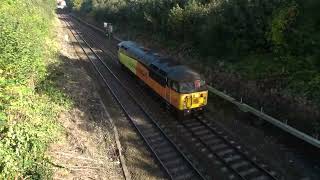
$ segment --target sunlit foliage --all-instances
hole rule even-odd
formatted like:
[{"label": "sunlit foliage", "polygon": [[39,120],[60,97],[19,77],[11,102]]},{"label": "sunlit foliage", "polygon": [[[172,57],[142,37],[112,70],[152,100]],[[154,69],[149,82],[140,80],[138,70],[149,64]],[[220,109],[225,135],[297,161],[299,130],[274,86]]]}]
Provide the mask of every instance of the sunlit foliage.
[{"label": "sunlit foliage", "polygon": [[0,4],[0,141],[0,179],[47,179],[50,174],[47,160],[45,153],[48,143],[55,139],[59,131],[59,127],[55,120],[58,113],[65,107],[64,95],[54,88],[53,84],[48,78],[47,66],[55,57],[56,50],[53,41],[52,29],[53,25],[55,0],[2,0]]},{"label": "sunlit foliage", "polygon": [[[200,53],[204,63],[213,66],[222,61],[227,65],[227,69],[240,74],[249,79],[266,79],[277,76],[281,77],[286,91],[294,94],[296,93],[320,103],[319,89],[320,63],[320,15],[317,11],[320,7],[320,1],[314,0],[82,0],[82,6],[90,6],[91,10],[89,14],[99,21],[110,21],[122,27],[126,27],[143,32],[152,36],[157,35],[166,43],[174,41],[176,45],[181,44],[189,44],[196,55]],[[89,13],[80,10],[80,13],[88,14]]]}]

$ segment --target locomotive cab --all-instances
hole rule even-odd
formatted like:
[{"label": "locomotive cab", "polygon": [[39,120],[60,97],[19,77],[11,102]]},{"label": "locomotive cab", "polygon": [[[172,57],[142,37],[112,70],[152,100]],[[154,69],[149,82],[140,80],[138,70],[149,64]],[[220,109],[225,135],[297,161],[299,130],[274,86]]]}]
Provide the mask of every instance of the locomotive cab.
[{"label": "locomotive cab", "polygon": [[204,80],[196,80],[192,82],[179,82],[178,84],[180,96],[180,103],[179,107],[180,107],[183,114],[183,115],[187,115],[193,112],[198,111],[202,111],[204,106],[207,104],[207,93],[208,95],[207,87]]},{"label": "locomotive cab", "polygon": [[172,58],[160,55],[131,41],[124,41],[118,44],[118,55],[121,66],[134,74],[158,95],[162,98],[167,105],[176,111],[179,118],[191,114],[196,111],[202,111],[207,104],[208,92],[207,87],[205,82],[198,73],[174,60]]},{"label": "locomotive cab", "polygon": [[208,93],[206,82],[201,78],[199,74],[185,66],[179,66],[181,67],[176,67],[174,71],[171,71],[168,75],[170,88],[174,91],[170,99],[171,104],[175,106],[178,112],[179,116],[185,116],[194,112],[198,111],[202,111],[204,107],[207,103]]}]

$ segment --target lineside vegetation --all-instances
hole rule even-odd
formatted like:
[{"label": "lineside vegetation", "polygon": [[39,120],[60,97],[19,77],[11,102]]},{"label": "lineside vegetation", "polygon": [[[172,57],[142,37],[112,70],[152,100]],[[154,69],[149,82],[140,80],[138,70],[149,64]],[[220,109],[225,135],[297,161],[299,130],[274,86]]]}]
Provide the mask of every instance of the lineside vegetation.
[{"label": "lineside vegetation", "polygon": [[62,129],[56,121],[59,112],[71,106],[71,104],[66,96],[55,87],[54,76],[48,69],[52,70],[56,67],[57,59],[57,45],[54,39],[55,36],[52,30],[55,20],[54,8],[56,4],[55,0],[1,0],[0,7],[0,141],[0,179],[47,179],[50,177],[49,160],[45,154],[48,144],[58,138]]},{"label": "lineside vegetation", "polygon": [[112,22],[120,27],[129,27],[130,31],[137,31],[147,34],[151,37],[161,41],[171,48],[185,46],[188,52],[202,59],[201,63],[214,68],[218,66],[228,72],[237,73],[249,80],[267,80],[276,78],[278,83],[274,86],[279,87],[283,92],[294,96],[298,95],[320,104],[320,13],[317,12],[320,7],[320,2],[316,0],[183,0],[141,0],[137,1],[131,0],[69,0],[68,4],[76,11],[93,17],[100,22],[105,21]]}]

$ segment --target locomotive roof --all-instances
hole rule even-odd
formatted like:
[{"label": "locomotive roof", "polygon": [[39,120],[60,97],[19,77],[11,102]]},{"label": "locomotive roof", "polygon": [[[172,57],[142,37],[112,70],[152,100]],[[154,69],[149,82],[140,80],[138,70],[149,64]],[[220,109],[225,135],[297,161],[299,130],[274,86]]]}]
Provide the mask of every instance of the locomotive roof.
[{"label": "locomotive roof", "polygon": [[168,78],[169,79],[180,82],[188,82],[201,79],[199,74],[186,66],[182,65],[179,63],[173,60],[172,58],[159,55],[159,54],[154,52],[149,49],[143,47],[132,41],[122,41],[118,46],[123,48],[127,51],[143,64],[149,67],[154,66],[165,72]]}]

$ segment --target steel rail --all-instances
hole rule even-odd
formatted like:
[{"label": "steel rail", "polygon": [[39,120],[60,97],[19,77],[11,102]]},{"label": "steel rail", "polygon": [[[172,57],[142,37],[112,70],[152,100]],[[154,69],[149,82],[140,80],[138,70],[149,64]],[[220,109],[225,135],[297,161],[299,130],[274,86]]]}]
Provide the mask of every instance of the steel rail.
[{"label": "steel rail", "polygon": [[[183,152],[181,152],[175,143],[166,135],[162,129],[155,121],[141,106],[133,96],[129,89],[124,85],[121,82],[118,78],[105,63],[95,52],[90,46],[82,37],[78,32],[77,35],[83,40],[79,40],[74,33],[70,30],[74,36],[77,40],[78,41],[83,41],[90,50],[94,53],[98,60],[100,60],[117,81],[126,91],[131,98],[132,98],[135,103],[142,111],[151,121],[158,129],[161,133],[163,135],[188,163],[190,167],[192,167],[195,172],[203,179],[207,179],[200,172],[191,162],[186,156]],[[170,172],[165,166],[157,155],[157,154],[150,144],[149,145],[148,141],[139,128],[134,122],[133,119],[127,111],[117,96],[114,91],[107,82],[107,81],[87,54],[86,54],[96,70],[99,74],[110,91],[117,101],[121,108],[125,113],[127,118],[132,122],[134,126],[142,137],[150,150],[151,150],[156,157],[159,162],[163,167],[166,171],[166,173],[170,176],[171,180],[173,178],[170,173]],[[80,43],[80,45],[84,52],[86,52],[85,51],[82,45]]]},{"label": "steel rail", "polygon": [[288,125],[288,124],[283,123],[279,120],[268,115],[242,102],[237,101],[236,99],[210,86],[209,87],[209,91],[214,94],[231,103],[237,106],[241,111],[245,112],[249,112],[258,117],[285,131],[290,134],[314,146],[318,148],[320,148],[320,140],[317,139]]},{"label": "steel rail", "polygon": [[[207,127],[220,139],[224,142],[229,145],[230,149],[232,149],[242,156],[244,160],[248,162],[253,165],[253,167],[261,171],[260,175],[262,174],[269,178],[267,179],[271,179],[276,180],[277,178],[273,176],[270,172],[262,167],[253,160],[247,155],[246,154],[235,147],[227,140],[220,135],[211,127],[201,120],[199,119],[202,123],[203,125]],[[210,152],[210,153],[214,154],[217,159],[225,165],[229,170],[233,172],[233,174],[244,180],[251,179],[249,178],[244,177],[246,176],[241,175],[239,171],[232,167],[230,166],[233,165],[229,163],[229,164],[220,156],[219,156],[217,152],[211,151]],[[209,150],[211,149],[204,141],[193,132],[190,131],[191,134],[197,139]],[[185,124],[181,123],[185,128],[186,129],[190,129]],[[93,35],[89,33],[88,35],[89,39],[91,37],[93,37]],[[106,52],[101,48],[100,46],[101,51]],[[112,58],[116,58],[114,57],[109,57]]]},{"label": "steel rail", "polygon": [[[240,174],[226,162],[223,158],[219,156],[216,152],[210,151],[210,153],[214,154],[217,159],[224,164],[225,168],[226,167],[242,180],[246,180],[246,178]],[[200,142],[204,145],[205,148],[210,150],[210,148],[200,137],[196,137],[198,136],[183,123],[181,122],[180,124],[188,130],[193,136],[194,137]]]},{"label": "steel rail", "polygon": [[[131,178],[131,177],[130,173],[129,173],[127,168],[125,164],[124,165],[126,167],[121,167],[123,168],[122,169],[125,179],[129,179],[130,180]],[[120,162],[122,165],[123,166],[123,162],[124,163],[122,159],[121,158],[122,154],[121,156],[122,153],[121,150],[121,146],[118,145],[118,143],[117,141],[117,146],[120,156]],[[68,28],[69,32],[70,31],[71,34],[75,39],[76,40],[78,41],[76,37],[72,31]],[[65,23],[67,27],[69,26],[68,22],[64,21],[64,23]],[[85,52],[83,47],[80,44],[79,42],[79,44],[81,48],[83,51],[84,52]],[[79,54],[76,49],[75,51],[79,58],[82,58],[77,54]],[[115,128],[114,130],[117,135],[118,133],[118,132]],[[86,53],[87,58],[91,61],[88,56]],[[117,139],[118,134],[117,136],[116,134],[116,139]],[[119,140],[115,140],[118,141],[119,141]]]},{"label": "steel rail", "polygon": [[[223,99],[237,106],[241,111],[248,112],[266,121],[275,126],[299,139],[300,139],[318,148],[320,148],[320,140],[305,133],[287,124],[282,122],[282,121],[271,116],[265,113],[260,111],[249,105],[242,102],[237,101],[236,99],[225,93],[213,87],[208,85],[209,91],[211,93],[218,96]],[[84,20],[81,19],[71,14],[71,16],[90,27],[99,32],[103,34],[105,33],[104,30],[84,21]],[[123,40],[116,36],[112,37],[119,42]]]},{"label": "steel rail", "polygon": [[[236,147],[229,141],[223,136],[219,133],[213,128],[212,129],[213,124],[211,123],[210,125],[204,121],[201,117],[197,116],[194,117],[199,121],[197,122],[199,122],[213,133],[217,137],[221,140],[231,148],[238,153],[247,161],[251,163],[254,167],[258,169],[270,178],[274,180],[275,180],[279,179],[277,178],[269,172],[269,171],[262,167],[251,158],[245,153],[238,148]],[[242,177],[244,179],[248,179],[243,176]]]},{"label": "steel rail", "polygon": [[[105,78],[94,63],[92,61],[90,57],[85,53],[88,58],[95,69],[104,82],[104,83],[108,88],[111,93],[116,100],[118,104],[124,112],[125,115],[130,121],[134,126],[136,130],[137,130],[144,141],[147,145],[150,151],[151,150],[153,154],[153,156],[154,154],[161,165],[163,169],[164,168],[168,176],[172,179],[174,178],[170,175],[170,174],[168,169],[165,166],[157,155],[155,151],[151,146],[147,140],[147,139],[143,134],[141,131],[133,121],[133,117],[131,117],[131,116],[125,108],[118,97],[112,89]],[[81,41],[85,42],[87,44],[84,40],[79,40],[73,32],[69,29],[73,35],[75,39],[79,42]],[[86,52],[85,51],[82,45],[79,43],[79,44],[84,52]],[[92,51],[93,52],[94,52],[91,48],[87,45]],[[69,25],[70,26],[69,22],[67,22]],[[79,35],[78,32],[77,34]]]}]

